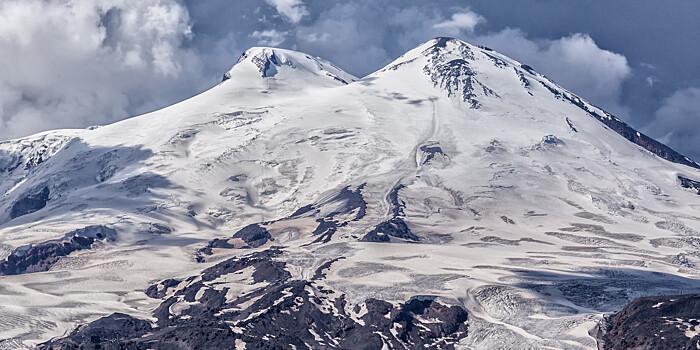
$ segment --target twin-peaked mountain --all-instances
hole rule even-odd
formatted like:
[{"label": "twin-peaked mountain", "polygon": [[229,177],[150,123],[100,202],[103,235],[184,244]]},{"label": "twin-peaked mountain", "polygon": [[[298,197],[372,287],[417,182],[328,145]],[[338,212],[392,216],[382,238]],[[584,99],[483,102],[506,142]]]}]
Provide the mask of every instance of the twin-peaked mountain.
[{"label": "twin-peaked mountain", "polygon": [[[105,348],[354,348],[595,348],[605,333],[610,344],[618,340],[615,319],[609,323],[602,318],[640,296],[699,293],[700,166],[549,80],[529,67],[489,49],[444,37],[424,43],[368,77],[356,78],[323,59],[288,50],[265,48],[248,49],[215,88],[159,111],[88,130],[58,130],[0,144],[0,236],[2,240],[0,305],[25,305],[0,309],[0,316],[12,319],[3,337],[12,346],[31,346],[53,337],[68,336],[43,345],[49,349],[99,345]],[[678,316],[688,338],[677,338],[678,344],[690,344],[698,338],[690,321]]]}]

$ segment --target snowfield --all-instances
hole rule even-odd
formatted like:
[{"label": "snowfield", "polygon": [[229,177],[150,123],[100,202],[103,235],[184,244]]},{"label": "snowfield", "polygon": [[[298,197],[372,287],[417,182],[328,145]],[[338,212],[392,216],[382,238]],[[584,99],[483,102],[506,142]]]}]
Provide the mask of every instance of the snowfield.
[{"label": "snowfield", "polygon": [[[373,74],[359,80],[323,59],[288,50],[255,47],[247,51],[217,86],[197,96],[161,110],[109,125],[80,130],[58,130],[0,143],[0,295],[0,349],[26,348],[71,334],[76,327],[117,312],[145,322],[133,338],[160,336],[148,327],[183,328],[194,320],[225,325],[220,338],[240,348],[253,341],[299,348],[342,347],[345,340],[327,326],[348,321],[359,340],[370,333],[385,348],[436,347],[466,349],[596,349],[595,330],[605,314],[619,310],[640,296],[700,293],[700,172],[697,164],[650,139],[520,63],[491,50],[442,37],[419,46]],[[315,323],[297,331],[300,343],[289,343],[271,330],[286,314],[315,315]],[[278,310],[266,328],[253,321]],[[378,326],[390,314],[405,321]],[[229,261],[241,261],[237,268],[220,266]],[[210,306],[211,313],[199,312],[198,305]],[[699,333],[687,331],[689,340]]]}]

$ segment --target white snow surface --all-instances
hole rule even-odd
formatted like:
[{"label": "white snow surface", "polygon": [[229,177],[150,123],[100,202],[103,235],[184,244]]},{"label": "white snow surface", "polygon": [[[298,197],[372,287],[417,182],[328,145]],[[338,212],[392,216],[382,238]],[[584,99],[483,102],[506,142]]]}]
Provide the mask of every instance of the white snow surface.
[{"label": "white snow surface", "polygon": [[[17,247],[63,237],[66,232],[91,225],[105,225],[117,229],[118,240],[71,254],[47,272],[0,277],[0,349],[28,347],[66,333],[78,325],[118,311],[145,318],[160,301],[148,298],[142,291],[162,279],[194,275],[223,258],[251,250],[220,250],[207,263],[196,263],[194,253],[212,239],[229,237],[246,225],[283,219],[305,205],[321,203],[346,187],[359,188],[367,205],[367,215],[337,230],[330,242],[311,244],[317,223],[311,218],[275,222],[267,229],[280,240],[265,245],[285,245],[289,268],[295,278],[309,278],[324,261],[341,255],[347,258],[331,264],[323,281],[358,303],[370,297],[401,301],[418,294],[433,294],[466,307],[470,315],[470,335],[460,346],[471,349],[546,348],[595,349],[595,340],[587,334],[604,313],[614,311],[638,296],[699,292],[700,196],[678,185],[677,175],[700,181],[699,170],[663,160],[615,133],[581,108],[554,95],[550,89],[573,95],[543,76],[498,53],[456,40],[434,39],[410,51],[379,71],[359,80],[324,60],[301,53],[271,48],[250,48],[217,86],[197,96],[161,110],[112,124],[83,130],[56,130],[0,144],[0,255]],[[360,242],[361,237],[393,214],[389,193],[398,186],[404,221],[421,240],[418,244],[393,238],[391,243]],[[11,208],[22,196],[48,186],[51,198],[42,210],[12,219]],[[171,233],[153,234],[153,224],[168,226]],[[440,147],[431,158],[425,147]]]}]

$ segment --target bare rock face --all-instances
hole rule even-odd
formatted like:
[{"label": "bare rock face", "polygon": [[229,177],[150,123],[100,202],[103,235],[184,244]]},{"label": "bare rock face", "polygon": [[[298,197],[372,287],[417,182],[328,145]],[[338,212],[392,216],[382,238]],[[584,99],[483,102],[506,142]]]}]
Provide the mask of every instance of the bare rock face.
[{"label": "bare rock face", "polygon": [[99,225],[94,225],[68,232],[62,239],[52,240],[18,248],[11,252],[9,256],[0,262],[0,275],[14,275],[37,272],[47,271],[63,257],[67,256],[76,251],[90,249],[96,241],[114,241],[117,234],[115,229]]},{"label": "bare rock face", "polygon": [[[230,349],[241,343],[261,349],[313,348],[370,349],[454,349],[456,344],[468,335],[467,312],[460,306],[446,306],[434,296],[416,296],[403,303],[396,304],[373,298],[353,306],[347,302],[345,295],[313,281],[296,280],[284,269],[286,264],[275,259],[284,251],[275,248],[242,257],[229,259],[183,281],[167,280],[148,288],[147,295],[165,299],[152,315],[159,321],[153,326],[147,321],[122,314],[113,314],[78,328],[64,338],[56,339],[40,345],[38,349],[170,349],[174,348],[197,349]],[[227,288],[218,286],[226,276],[238,275],[251,270],[250,283],[264,286],[231,298]]]},{"label": "bare rock face", "polygon": [[29,214],[30,214],[44,208],[49,200],[50,191],[48,187],[44,187],[35,193],[31,193],[25,196],[14,203],[11,209],[10,213],[10,217],[14,219],[15,218]]},{"label": "bare rock face", "polygon": [[49,346],[48,349],[102,349],[106,350],[113,349],[139,349],[138,345],[121,341],[122,337],[129,335],[140,334],[144,334],[152,329],[149,321],[134,318],[128,315],[120,313],[116,313],[99,319],[74,331],[70,336]]},{"label": "bare rock face", "polygon": [[620,311],[606,318],[604,323],[599,330],[600,349],[604,350],[611,349],[697,349],[700,345],[700,294],[693,294],[689,295],[644,297],[636,300],[629,304]]},{"label": "bare rock face", "polygon": [[399,197],[399,191],[404,188],[403,184],[393,188],[389,195],[389,200],[392,206],[392,211],[393,215],[390,219],[379,224],[372,230],[365,235],[361,240],[365,242],[391,242],[391,237],[397,238],[402,240],[418,242],[421,238],[413,234],[403,219],[405,204]]},{"label": "bare rock face", "polygon": [[698,195],[700,195],[700,181],[696,181],[685,177],[680,175],[677,176],[677,177],[681,186],[681,187],[693,190],[696,190]]},{"label": "bare rock face", "polygon": [[429,64],[425,66],[423,70],[426,75],[428,75],[435,86],[446,90],[449,96],[458,96],[465,102],[469,103],[470,107],[476,109],[480,107],[480,103],[478,99],[481,96],[493,96],[498,97],[497,93],[482,83],[477,77],[478,73],[474,71],[469,62],[474,59],[474,55],[469,46],[462,42],[449,38],[438,38],[434,45],[425,50],[423,54],[429,57]]}]

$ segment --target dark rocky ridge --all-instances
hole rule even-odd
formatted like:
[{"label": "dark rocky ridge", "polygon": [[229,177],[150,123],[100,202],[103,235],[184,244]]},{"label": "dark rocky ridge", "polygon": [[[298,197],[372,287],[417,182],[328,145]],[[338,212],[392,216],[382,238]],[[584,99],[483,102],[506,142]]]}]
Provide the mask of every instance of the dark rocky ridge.
[{"label": "dark rocky ridge", "polygon": [[[245,342],[249,348],[266,349],[287,349],[293,346],[299,349],[337,348],[342,349],[379,349],[383,347],[390,349],[454,349],[456,343],[467,336],[467,313],[461,306],[447,306],[432,296],[417,296],[397,305],[373,298],[351,308],[342,294],[310,281],[294,280],[285,269],[285,263],[275,260],[283,251],[273,248],[244,257],[230,259],[203,271],[199,279],[191,277],[184,281],[152,314],[158,321],[153,327],[147,321],[120,314],[113,314],[78,328],[65,337],[41,344],[38,349],[229,349],[235,347],[236,342]],[[229,274],[238,274],[249,267],[254,269],[251,283],[264,283],[265,286],[238,295],[231,299],[227,299],[228,287],[218,288],[217,280]],[[162,290],[166,285],[172,287],[176,281],[161,282],[162,287],[150,287],[149,291]],[[175,304],[188,306],[172,308]]]},{"label": "dark rocky ridge", "polygon": [[[477,95],[499,97],[496,91],[484,85],[476,78],[478,74],[471,67],[469,61],[474,59],[474,54],[468,44],[450,37],[439,37],[434,40],[434,44],[423,52],[429,59],[429,64],[424,67],[424,73],[429,76],[435,86],[445,89],[449,96],[459,96],[473,108],[479,108],[480,104]],[[574,104],[629,141],[668,161],[700,169],[700,165],[694,161],[652,138],[637,131],[619,119],[606,112],[602,115],[596,111],[588,107],[582,99],[575,95],[566,91],[555,84],[540,81],[541,85],[547,89],[557,98]],[[457,45],[458,55],[462,58],[445,61],[442,50],[446,49],[448,42]],[[518,68],[514,66],[517,75],[526,90],[530,88],[530,83]],[[491,54],[484,52],[499,67],[504,68],[508,64]],[[528,65],[521,64],[520,68],[532,75],[544,77]],[[572,130],[577,131],[570,122],[569,124]]]},{"label": "dark rocky ridge", "polygon": [[[700,169],[700,165],[687,157],[680,154],[669,147],[634,129],[624,122],[610,114],[606,112],[602,115],[587,106],[582,99],[577,96],[567,92],[557,86],[551,86],[543,82],[539,82],[546,88],[557,98],[563,100],[567,101],[583,110],[612,130],[631,142],[666,160],[691,167]],[[567,120],[572,130],[577,131],[569,121]]]},{"label": "dark rocky ridge", "polygon": [[76,251],[90,249],[95,242],[99,240],[103,240],[114,241],[117,233],[114,229],[99,225],[95,225],[72,231],[68,233],[61,239],[48,241],[28,246],[18,248],[11,252],[9,256],[0,262],[0,275],[16,275],[20,274],[47,271],[63,257],[67,256]]},{"label": "dark rocky ridge", "polygon": [[601,116],[594,112],[590,113],[608,127],[630,141],[640,146],[658,156],[669,161],[695,168],[700,169],[700,165],[687,157],[679,153],[667,146],[637,131],[625,123],[615,117],[609,118]]},{"label": "dark rocky ridge", "polygon": [[[499,97],[496,92],[482,83],[476,78],[477,74],[472,68],[468,60],[474,60],[474,54],[468,45],[452,38],[439,37],[435,40],[435,44],[424,51],[423,54],[428,57],[429,62],[423,69],[424,74],[428,75],[434,86],[445,90],[449,96],[456,96],[469,103],[471,108],[478,109],[480,104],[477,98],[479,94],[486,96],[490,96]],[[455,43],[458,53],[461,58],[448,60],[445,58],[442,50],[446,48],[448,43]]]},{"label": "dark rocky ridge", "polygon": [[700,294],[693,294],[689,295],[644,297],[636,300],[626,306],[620,311],[607,317],[598,329],[599,349],[603,350],[624,349],[664,349],[695,350],[700,347],[700,308]]}]

